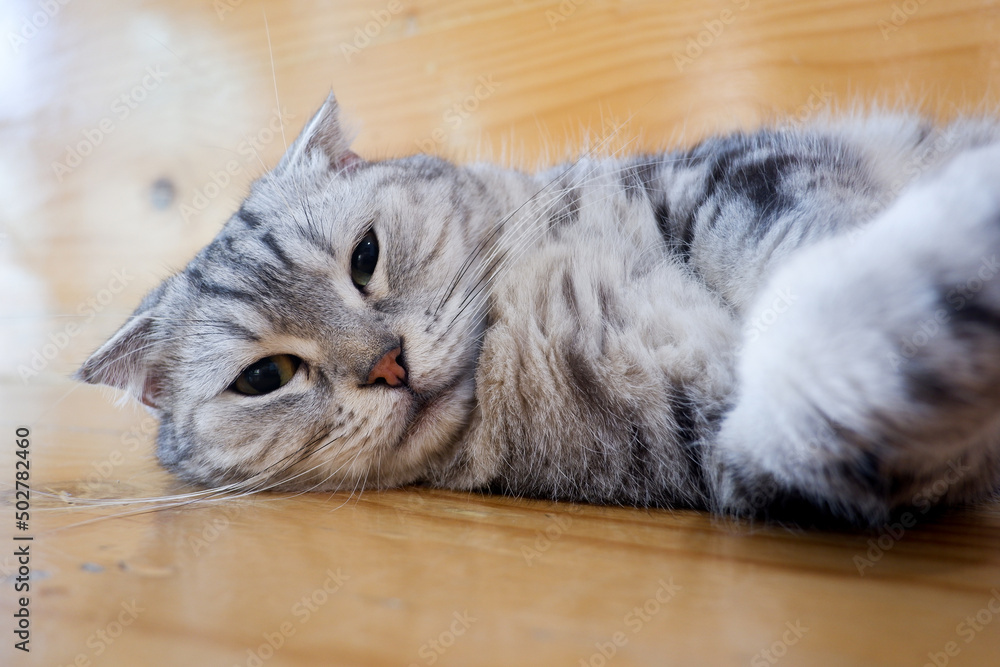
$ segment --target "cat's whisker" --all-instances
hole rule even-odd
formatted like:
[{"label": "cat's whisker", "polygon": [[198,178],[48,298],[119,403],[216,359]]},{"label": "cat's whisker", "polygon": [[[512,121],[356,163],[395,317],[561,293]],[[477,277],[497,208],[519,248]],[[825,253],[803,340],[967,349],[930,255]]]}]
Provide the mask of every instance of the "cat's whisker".
[{"label": "cat's whisker", "polygon": [[[148,498],[118,498],[100,499],[73,496],[63,492],[34,491],[36,495],[54,500],[60,500],[69,505],[95,507],[108,507],[135,504],[145,504],[159,502],[169,502],[203,498],[218,493],[238,488],[238,482],[228,485],[186,493]],[[41,507],[39,511],[57,511],[66,509],[62,507]]]},{"label": "cat's whisker", "polygon": [[[491,284],[498,277],[503,274],[500,266],[513,264],[531,244],[531,238],[522,237],[515,242],[513,247],[501,249],[495,246],[481,262],[478,274],[458,305],[456,311],[445,332],[450,331],[456,320],[466,308],[470,298],[474,297],[478,287]],[[525,228],[531,228],[541,219],[541,215],[534,219],[525,217],[508,233],[513,235]],[[453,287],[447,298],[452,294],[457,283],[453,283]]]},{"label": "cat's whisker", "polygon": [[[291,476],[278,477],[283,473],[309,458],[318,454],[338,440],[338,438],[332,438],[319,447],[314,448],[313,444],[326,438],[326,434],[316,438],[299,450],[292,453],[268,467],[268,471],[276,465],[285,466],[261,481],[263,485],[253,490],[254,492],[269,489],[281,485],[288,485],[301,477],[305,477],[325,465],[326,461],[319,461],[315,464]],[[354,464],[365,449],[359,446],[353,456],[327,475],[326,480],[331,479],[344,468]],[[317,489],[321,485],[326,483],[322,480],[311,488]],[[296,459],[288,464],[288,459]]]},{"label": "cat's whisker", "polygon": [[[329,472],[324,479],[320,480],[312,489],[319,488],[320,485],[325,485],[328,480],[333,479],[338,472],[346,467],[353,466],[363,452],[363,448],[358,448],[353,456],[336,469]],[[345,506],[351,499],[357,487],[357,481],[354,488],[343,502],[331,511],[335,511]],[[309,470],[311,471],[317,469],[323,465],[322,461]],[[336,492],[342,492],[343,489],[338,488]]]},{"label": "cat's whisker", "polygon": [[[526,205],[536,199],[543,192],[548,190],[549,200],[540,207],[535,218],[524,217],[508,231],[509,235],[516,235],[521,229],[528,228],[533,230],[536,234],[529,240],[522,239],[517,247],[525,248],[530,247],[531,243],[545,233],[544,228],[538,229],[538,224],[546,214],[551,214],[550,204],[557,201],[567,192],[574,188],[585,188],[591,174],[595,172],[597,168],[596,163],[584,177],[564,188],[551,188],[555,183],[566,176],[570,171],[580,164],[584,158],[580,158],[550,181],[530,198],[504,219],[504,223]],[[481,252],[484,246],[480,244],[470,255],[457,276],[452,282],[452,287],[442,300],[442,304],[449,298],[477,254]],[[500,251],[508,255],[510,249],[502,250],[495,245],[488,256],[482,260],[481,265],[488,276],[493,277],[503,272],[489,269],[493,268],[491,261]],[[524,254],[516,252],[516,256],[507,263],[512,263]],[[500,230],[499,225],[492,233],[497,234]]]},{"label": "cat's whisker", "polygon": [[[269,24],[267,16],[265,3],[261,2],[261,7],[265,28],[267,40],[270,63],[272,71],[272,75],[275,97],[277,111],[280,117],[280,98],[278,92],[278,88],[275,63],[272,42],[269,29]],[[285,151],[289,150],[284,128],[284,123],[280,123],[282,140]]]},{"label": "cat's whisker", "polygon": [[[95,500],[85,505],[91,509],[99,509],[103,507],[113,507],[139,504],[151,506],[96,517],[46,531],[46,533],[54,533],[66,530],[73,529],[105,521],[130,517],[184,507],[190,505],[233,500],[241,497],[245,494],[231,495],[229,487],[237,485],[224,485],[226,486],[206,490],[198,493],[139,499],[111,499]],[[80,509],[80,507],[50,508],[56,510]],[[53,494],[54,498],[65,500],[63,494]],[[86,499],[73,498],[73,504],[77,504]]]},{"label": "cat's whisker", "polygon": [[[329,435],[328,430],[322,429],[318,435],[312,438],[301,448],[292,452],[278,460],[247,480],[248,483],[253,481],[257,476],[263,476],[261,482],[264,486],[256,490],[264,490],[275,487],[281,484],[288,484],[309,473],[316,468],[310,468],[294,475],[281,477],[281,475],[332,444],[339,439],[335,437],[327,439]],[[327,440],[323,445],[316,447],[316,443]]]},{"label": "cat's whisker", "polygon": [[[497,222],[490,232],[469,254],[456,276],[451,282],[452,287],[444,296],[442,303],[451,297],[454,289],[484,250],[503,232],[516,233],[523,227],[531,222],[530,218],[524,217],[517,221],[512,229],[507,230],[507,223],[516,216],[527,206],[536,202],[541,195],[547,195],[556,199],[560,193],[559,189],[552,193],[552,186],[576,165],[570,165],[562,172],[543,185],[527,199]],[[499,252],[498,246],[494,243],[490,253]],[[492,255],[488,255],[481,264],[486,264]]]},{"label": "cat's whisker", "polygon": [[557,182],[573,169],[580,160],[578,160],[565,168],[562,173],[558,174],[544,184],[526,200],[519,205],[515,209],[504,216],[495,224],[488,235],[476,245],[460,268],[456,276],[451,280],[451,286],[445,294],[435,310],[435,314],[439,311],[444,302],[450,299],[455,289],[470,267],[474,264],[475,260],[505,229],[506,224],[524,208],[536,200],[538,196],[548,191],[552,185]]},{"label": "cat's whisker", "polygon": [[[445,333],[449,332],[456,322],[458,317],[470,306],[478,307],[481,302],[480,295],[485,299],[486,290],[505,275],[509,267],[514,266],[524,255],[547,231],[546,227],[538,223],[552,215],[553,211],[547,208],[543,208],[538,211],[534,220],[523,226],[530,230],[530,235],[522,236],[509,248],[505,251],[505,255],[501,258],[499,266],[492,266],[478,281],[474,283],[459,304],[456,313],[445,329]],[[556,191],[554,198],[560,197],[563,191]],[[476,319],[480,320],[485,316],[485,312]]]}]

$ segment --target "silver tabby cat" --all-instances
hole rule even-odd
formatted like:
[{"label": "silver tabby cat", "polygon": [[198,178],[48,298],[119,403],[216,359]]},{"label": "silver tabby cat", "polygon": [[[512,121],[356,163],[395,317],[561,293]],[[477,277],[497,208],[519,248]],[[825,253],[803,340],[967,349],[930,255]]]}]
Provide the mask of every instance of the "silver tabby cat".
[{"label": "silver tabby cat", "polygon": [[362,489],[413,484],[599,503],[700,508],[726,514],[877,524],[907,507],[925,509],[987,498],[1000,484],[1000,134],[994,122],[966,119],[941,128],[906,115],[883,115],[708,139],[688,150],[624,158],[583,159],[535,175],[481,163],[461,167],[428,155],[368,162],[350,151],[331,95],[273,171],[257,181],[237,213],[185,269],[154,288],[123,327],[80,368],[77,378],[127,390],[160,417],[157,451],[160,462],[186,480],[231,489]]}]

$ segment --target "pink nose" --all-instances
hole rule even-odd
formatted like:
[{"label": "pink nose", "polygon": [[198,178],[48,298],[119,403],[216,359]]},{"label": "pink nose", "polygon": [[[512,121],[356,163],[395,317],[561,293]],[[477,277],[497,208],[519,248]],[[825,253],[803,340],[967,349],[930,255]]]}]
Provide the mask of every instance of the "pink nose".
[{"label": "pink nose", "polygon": [[398,359],[401,353],[401,347],[396,347],[385,354],[375,365],[370,372],[367,381],[368,385],[374,384],[377,380],[382,379],[391,387],[398,387],[405,383],[406,379],[406,370],[399,364]]}]

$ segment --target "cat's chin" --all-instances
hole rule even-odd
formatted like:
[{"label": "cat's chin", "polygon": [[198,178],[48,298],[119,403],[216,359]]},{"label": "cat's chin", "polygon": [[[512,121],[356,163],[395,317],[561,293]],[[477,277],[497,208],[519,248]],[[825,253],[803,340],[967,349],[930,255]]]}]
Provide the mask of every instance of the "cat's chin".
[{"label": "cat's chin", "polygon": [[413,482],[425,474],[427,465],[451,448],[462,437],[469,423],[474,404],[475,384],[474,376],[459,379],[431,396],[416,394],[417,410],[395,448],[395,453],[400,468],[412,471],[405,483]]}]

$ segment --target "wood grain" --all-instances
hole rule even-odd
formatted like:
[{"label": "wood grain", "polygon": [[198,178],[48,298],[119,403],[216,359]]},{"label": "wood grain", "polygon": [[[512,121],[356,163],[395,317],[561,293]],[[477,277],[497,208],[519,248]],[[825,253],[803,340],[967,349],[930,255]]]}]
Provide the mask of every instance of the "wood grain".
[{"label": "wood grain", "polygon": [[[97,3],[6,0],[0,11],[0,266],[0,489],[4,490],[0,663],[7,665],[738,665],[994,665],[1000,650],[1000,505],[958,511],[916,528],[859,536],[729,524],[695,513],[576,506],[414,489],[361,495],[265,495],[143,512],[144,505],[87,507],[87,500],[155,497],[186,491],[155,465],[151,441],[156,423],[133,408],[118,409],[107,391],[72,384],[66,377],[131,311],[143,294],[207,241],[332,87],[357,131],[356,150],[372,158],[426,150],[459,160],[490,159],[525,166],[545,165],[589,146],[605,151],[650,150],[789,114],[803,119],[862,103],[907,104],[939,118],[996,108],[1000,67],[1000,3],[983,1],[773,0],[398,2],[112,1]],[[16,563],[12,554],[14,430],[30,427],[32,466],[31,654],[13,650]]]}]

